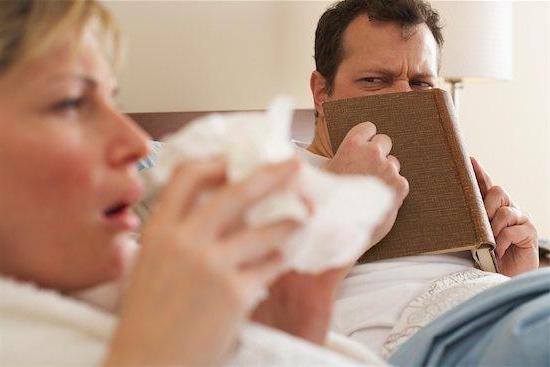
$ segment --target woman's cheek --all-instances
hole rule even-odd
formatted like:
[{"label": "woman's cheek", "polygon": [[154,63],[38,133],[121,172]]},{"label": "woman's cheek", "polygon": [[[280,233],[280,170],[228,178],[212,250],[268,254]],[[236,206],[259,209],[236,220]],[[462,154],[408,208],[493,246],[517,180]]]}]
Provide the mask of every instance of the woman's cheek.
[{"label": "woman's cheek", "polygon": [[97,199],[97,194],[93,192],[100,186],[99,177],[102,171],[98,154],[93,150],[77,145],[67,145],[53,152],[50,159],[52,166],[50,170],[51,175],[50,179],[59,184],[59,190],[55,190],[67,199],[73,198],[78,200],[82,204],[89,200]]}]

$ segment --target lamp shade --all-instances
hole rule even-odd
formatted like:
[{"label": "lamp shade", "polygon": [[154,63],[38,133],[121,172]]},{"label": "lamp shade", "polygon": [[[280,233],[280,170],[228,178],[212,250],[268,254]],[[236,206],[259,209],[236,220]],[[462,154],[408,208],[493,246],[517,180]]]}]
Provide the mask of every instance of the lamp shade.
[{"label": "lamp shade", "polygon": [[446,79],[488,79],[509,80],[513,78],[513,9],[511,1],[436,1],[431,3],[440,13],[444,27],[443,32],[445,40],[442,53],[442,63],[440,75]]}]

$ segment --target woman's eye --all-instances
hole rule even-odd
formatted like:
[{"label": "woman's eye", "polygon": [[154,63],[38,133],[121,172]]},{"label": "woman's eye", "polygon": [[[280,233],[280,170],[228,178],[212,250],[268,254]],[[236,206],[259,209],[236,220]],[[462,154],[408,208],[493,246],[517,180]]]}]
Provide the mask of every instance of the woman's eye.
[{"label": "woman's eye", "polygon": [[84,102],[84,98],[83,97],[79,97],[77,98],[67,98],[62,100],[54,105],[54,109],[58,111],[72,110],[74,109],[75,110],[80,108]]},{"label": "woman's eye", "polygon": [[410,83],[412,89],[431,89],[434,87],[432,83],[428,82],[420,81],[414,81]]}]

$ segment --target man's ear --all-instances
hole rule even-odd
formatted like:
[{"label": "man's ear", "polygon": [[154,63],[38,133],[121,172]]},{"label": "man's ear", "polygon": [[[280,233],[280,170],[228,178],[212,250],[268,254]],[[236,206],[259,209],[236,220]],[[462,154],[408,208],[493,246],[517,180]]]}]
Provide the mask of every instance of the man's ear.
[{"label": "man's ear", "polygon": [[324,114],[322,104],[328,100],[327,86],[325,77],[321,75],[317,70],[312,72],[310,80],[310,86],[314,102],[315,109],[319,117],[324,117]]}]

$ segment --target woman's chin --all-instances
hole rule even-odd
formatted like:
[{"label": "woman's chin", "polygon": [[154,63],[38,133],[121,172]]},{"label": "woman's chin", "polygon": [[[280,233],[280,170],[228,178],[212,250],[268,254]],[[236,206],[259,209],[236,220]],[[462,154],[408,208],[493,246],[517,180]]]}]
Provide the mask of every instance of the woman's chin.
[{"label": "woman's chin", "polygon": [[137,244],[129,233],[125,233],[117,236],[114,240],[115,242],[116,254],[113,261],[113,272],[111,281],[120,280],[124,281],[131,271],[137,254],[138,248]]},{"label": "woman's chin", "polygon": [[134,240],[131,239],[129,233],[124,233],[103,241],[108,243],[108,250],[93,258],[83,259],[84,261],[79,265],[74,264],[76,268],[72,279],[67,279],[67,284],[60,290],[65,293],[76,292],[97,287],[107,283],[115,283],[124,284],[129,273],[130,273],[138,247]]},{"label": "woman's chin", "polygon": [[131,237],[129,233],[122,233],[112,237],[107,241],[102,242],[109,242],[108,253],[103,254],[101,259],[97,259],[97,266],[91,270],[94,272],[91,274],[96,286],[102,283],[111,282],[124,281],[131,269],[138,248],[135,242]]}]

